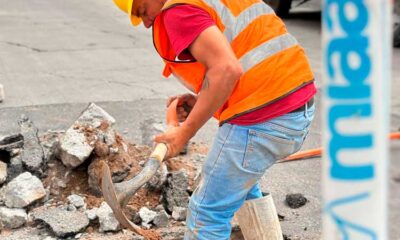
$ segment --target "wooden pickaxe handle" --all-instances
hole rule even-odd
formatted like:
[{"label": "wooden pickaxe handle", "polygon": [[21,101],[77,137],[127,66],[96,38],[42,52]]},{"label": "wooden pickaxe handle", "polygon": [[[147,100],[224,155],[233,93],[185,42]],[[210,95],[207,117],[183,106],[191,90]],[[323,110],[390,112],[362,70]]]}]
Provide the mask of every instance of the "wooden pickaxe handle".
[{"label": "wooden pickaxe handle", "polygon": [[[179,126],[179,123],[177,115],[177,111],[178,99],[175,99],[175,100],[171,102],[167,109],[166,121],[168,128]],[[168,148],[166,144],[162,143],[158,143],[150,156],[150,158],[151,158],[157,159],[161,163],[165,158],[168,152]]]}]

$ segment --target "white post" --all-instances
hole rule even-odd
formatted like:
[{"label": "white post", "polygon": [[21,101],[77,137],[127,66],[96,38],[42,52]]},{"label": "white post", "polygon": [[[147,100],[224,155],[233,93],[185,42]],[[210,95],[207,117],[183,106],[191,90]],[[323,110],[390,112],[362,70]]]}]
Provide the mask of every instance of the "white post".
[{"label": "white post", "polygon": [[388,148],[390,93],[389,87],[391,79],[391,36],[392,26],[391,19],[392,11],[391,0],[325,0],[323,10],[323,76],[324,80],[323,97],[323,145],[326,150],[323,159],[323,195],[324,199],[323,222],[323,239],[347,239],[388,239],[387,226]]},{"label": "white post", "polygon": [[0,84],[0,102],[2,102],[5,98],[4,88],[2,84]]}]

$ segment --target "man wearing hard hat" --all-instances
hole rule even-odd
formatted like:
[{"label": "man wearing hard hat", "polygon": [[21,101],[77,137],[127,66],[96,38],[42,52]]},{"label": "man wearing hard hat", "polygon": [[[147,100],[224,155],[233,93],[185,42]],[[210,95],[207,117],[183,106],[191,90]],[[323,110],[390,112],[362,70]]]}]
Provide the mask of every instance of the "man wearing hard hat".
[{"label": "man wearing hard hat", "polygon": [[[168,157],[176,156],[184,146],[213,115],[218,120],[220,126],[210,151],[203,165],[201,182],[191,197],[187,217],[187,231],[184,239],[229,239],[231,228],[230,222],[235,213],[246,204],[255,208],[244,214],[240,214],[239,222],[244,233],[253,235],[254,239],[281,239],[282,235],[275,215],[269,221],[263,208],[275,210],[266,206],[271,204],[270,196],[263,197],[258,182],[267,169],[277,161],[299,150],[305,138],[314,115],[313,97],[316,92],[313,74],[303,49],[270,7],[259,0],[114,0],[115,4],[129,16],[132,24],[136,26],[142,22],[146,28],[152,27],[154,45],[165,64],[163,74],[166,78],[172,74],[194,93],[171,97],[167,104],[178,97],[180,106],[190,106],[178,109],[181,124],[156,137],[154,141],[165,143],[168,147]],[[271,225],[263,226],[253,226],[251,230],[246,229],[246,223],[266,223]]]}]

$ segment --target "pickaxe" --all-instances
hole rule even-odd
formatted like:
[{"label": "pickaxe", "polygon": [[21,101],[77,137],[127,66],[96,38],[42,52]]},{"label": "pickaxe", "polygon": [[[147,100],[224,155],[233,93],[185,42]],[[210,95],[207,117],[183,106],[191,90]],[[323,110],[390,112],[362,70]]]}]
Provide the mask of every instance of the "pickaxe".
[{"label": "pickaxe", "polygon": [[[112,181],[110,170],[108,166],[104,161],[102,164],[102,170],[101,187],[104,198],[113,211],[116,218],[122,226],[135,232],[141,235],[145,235],[145,230],[144,230],[129,220],[122,210],[137,191],[153,177],[156,173],[164,159],[167,153],[167,146],[163,143],[157,144],[144,167],[135,177],[129,180],[114,184]],[[167,119],[166,119],[168,127],[174,127],[179,125],[179,124],[176,112],[177,108],[178,100],[174,100],[169,106],[167,110]]]}]

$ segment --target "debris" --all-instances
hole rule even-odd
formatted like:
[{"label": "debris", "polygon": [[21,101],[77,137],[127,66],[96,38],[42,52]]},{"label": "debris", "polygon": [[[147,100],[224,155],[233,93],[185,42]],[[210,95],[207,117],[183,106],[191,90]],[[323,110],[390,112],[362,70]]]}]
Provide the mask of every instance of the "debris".
[{"label": "debris", "polygon": [[5,151],[10,152],[14,149],[22,148],[24,144],[24,140],[22,135],[20,133],[16,133],[14,134],[13,134],[5,136],[0,135],[0,151]]},{"label": "debris", "polygon": [[115,143],[110,148],[119,149],[114,153],[110,152],[106,155],[102,155],[101,153],[106,154],[107,151],[97,149],[109,148],[109,146],[104,143],[100,142],[100,141],[96,143],[95,151],[97,156],[95,156],[88,168],[88,173],[89,177],[88,182],[90,188],[95,195],[100,196],[101,192],[99,185],[102,168],[102,161],[106,162],[110,168],[111,173],[113,182],[120,182],[125,179],[128,175],[132,167],[133,166],[138,164],[135,159],[131,157],[129,152],[130,150],[128,146],[124,147],[126,144],[124,140],[121,136],[117,135]]},{"label": "debris", "polygon": [[13,229],[18,228],[26,223],[27,219],[27,215],[24,209],[12,209],[4,207],[0,207],[0,229],[6,228],[10,228]]},{"label": "debris", "polygon": [[165,188],[164,187],[163,196],[164,198],[166,203],[166,207],[168,211],[172,212],[174,207],[183,207],[187,208],[189,199],[189,194],[187,193],[188,183],[188,179],[187,175],[185,171],[177,171],[169,174],[167,180],[167,184]]},{"label": "debris", "polygon": [[176,207],[176,205],[173,209],[172,214],[172,218],[177,221],[184,221],[186,220],[187,208],[181,207]]},{"label": "debris", "polygon": [[82,233],[77,233],[79,234],[76,234],[74,238],[77,239],[79,239],[82,235]]},{"label": "debris", "polygon": [[96,219],[97,219],[98,216],[97,215],[98,208],[92,208],[94,209],[87,210],[85,211],[86,215],[90,221],[92,221]]},{"label": "debris", "polygon": [[66,210],[71,211],[76,211],[77,209],[74,205],[70,204],[66,206]]},{"label": "debris", "polygon": [[86,229],[89,224],[89,221],[84,212],[76,211],[68,211],[64,209],[60,208],[53,208],[51,209],[35,209],[33,212],[33,216],[35,220],[39,220],[44,222],[49,225],[51,229],[57,237],[65,237],[72,236]]},{"label": "debris", "polygon": [[83,207],[85,204],[84,199],[78,195],[74,194],[71,195],[67,197],[69,198],[67,198],[70,203],[77,208]]},{"label": "debris", "polygon": [[0,102],[3,102],[5,98],[4,86],[1,84],[0,85]]},{"label": "debris", "polygon": [[156,206],[155,209],[157,211],[161,211],[165,210],[163,205],[161,204],[160,204]]},{"label": "debris", "polygon": [[142,221],[142,226],[147,227],[145,228],[150,228],[151,226],[150,222],[152,222],[156,216],[157,214],[157,213],[145,207],[142,207],[139,211],[138,213]]},{"label": "debris", "polygon": [[58,152],[59,156],[58,156],[62,161],[65,166],[70,167],[76,167],[83,163],[90,155],[93,151],[94,147],[89,144],[83,131],[78,129],[70,128],[62,138],[60,141]]},{"label": "debris", "polygon": [[186,227],[182,227],[181,226],[177,227],[173,227],[163,228],[159,230],[160,235],[163,240],[169,240],[184,239],[184,235],[186,231]]},{"label": "debris", "polygon": [[21,133],[24,139],[24,146],[22,152],[21,151],[22,162],[26,169],[32,172],[42,174],[42,170],[41,168],[43,164],[44,157],[44,153],[42,148],[39,142],[38,134],[38,130],[33,123],[27,116],[23,115],[19,122]]},{"label": "debris", "polygon": [[305,205],[307,202],[308,201],[307,198],[305,198],[303,194],[299,193],[295,193],[297,194],[287,194],[286,197],[286,202],[289,207],[293,209],[299,208]]},{"label": "debris", "polygon": [[0,162],[0,186],[6,181],[7,177],[7,164],[1,161]]},{"label": "debris", "polygon": [[16,155],[13,157],[11,157],[10,162],[8,165],[7,174],[8,174],[7,181],[11,181],[13,179],[17,176],[24,172],[23,164],[21,155]]},{"label": "debris", "polygon": [[36,228],[31,227],[27,226],[29,227],[18,228],[20,229],[15,229],[11,231],[7,234],[7,232],[3,230],[0,234],[0,239],[9,240],[51,240],[44,237],[49,234],[47,233],[45,228],[40,229],[35,227]]},{"label": "debris", "polygon": [[165,186],[167,179],[168,171],[167,167],[165,163],[162,163],[154,176],[148,181],[146,186],[152,191],[160,191]]},{"label": "debris", "polygon": [[106,202],[102,202],[101,206],[100,207],[97,211],[96,213],[99,219],[100,226],[99,231],[99,232],[118,231],[121,229],[119,222],[117,220],[114,215],[112,210]]},{"label": "debris", "polygon": [[192,158],[191,156],[191,161],[197,163],[202,164],[205,160],[207,156],[203,154],[193,154]]},{"label": "debris", "polygon": [[[0,206],[6,209],[16,210],[8,206],[17,205],[20,211],[29,211],[22,228],[15,230],[3,229],[0,233],[0,239],[28,239],[32,240],[41,239],[52,240],[61,238],[76,239],[105,239],[124,235],[125,239],[163,239],[170,240],[183,238],[185,227],[178,228],[186,223],[174,221],[170,215],[174,211],[175,218],[185,220],[186,207],[181,208],[183,213],[179,217],[174,206],[187,205],[189,188],[193,185],[195,174],[200,167],[193,165],[193,155],[205,152],[196,145],[189,144],[189,156],[179,156],[166,162],[157,174],[146,187],[142,187],[128,203],[126,209],[126,214],[130,219],[137,218],[135,223],[152,229],[146,230],[145,238],[138,236],[127,230],[119,232],[120,226],[112,211],[102,198],[94,196],[90,190],[88,179],[92,179],[92,185],[98,185],[98,179],[92,177],[96,172],[96,161],[105,160],[111,169],[113,181],[117,182],[135,177],[141,170],[140,162],[145,163],[151,152],[151,148],[146,146],[132,144],[126,141],[116,133],[108,122],[95,120],[93,125],[83,123],[76,121],[80,124],[70,127],[76,132],[80,132],[92,149],[86,164],[82,164],[73,169],[69,169],[65,164],[54,156],[60,157],[59,152],[62,138],[67,134],[64,130],[53,131],[49,130],[39,135],[38,141],[44,153],[44,157],[40,168],[43,172],[42,181],[32,175],[22,162],[24,139],[21,134],[14,134],[0,137],[1,159],[6,164],[7,172],[7,178],[0,190]],[[21,193],[26,194],[30,192],[31,198],[35,195],[33,182],[43,187],[40,200],[15,199]],[[21,176],[27,175],[34,179],[28,183],[20,180]],[[16,182],[26,187],[8,188]],[[73,218],[81,223],[75,223],[68,218]],[[147,215],[142,213],[147,209]],[[164,237],[160,237],[159,230]],[[81,231],[79,225],[83,225]]]},{"label": "debris", "polygon": [[58,154],[64,165],[68,167],[75,168],[84,162],[90,155],[94,149],[94,146],[97,140],[101,140],[109,145],[113,145],[114,135],[113,137],[114,131],[111,126],[115,123],[115,119],[102,109],[92,102],[75,122],[66,132],[64,136],[60,140]]},{"label": "debris", "polygon": [[155,226],[159,228],[166,227],[168,225],[169,215],[165,212],[167,211],[163,210],[159,212],[158,212],[156,216],[154,218],[153,222]]},{"label": "debris", "polygon": [[22,208],[27,206],[39,199],[45,197],[46,193],[42,183],[37,177],[28,172],[24,172],[10,182],[5,186],[2,194],[5,201],[6,206],[12,208]]},{"label": "debris", "polygon": [[44,154],[44,162],[47,163],[51,160],[55,158],[57,155],[57,149],[61,136],[66,132],[63,130],[49,130],[39,138]]}]

